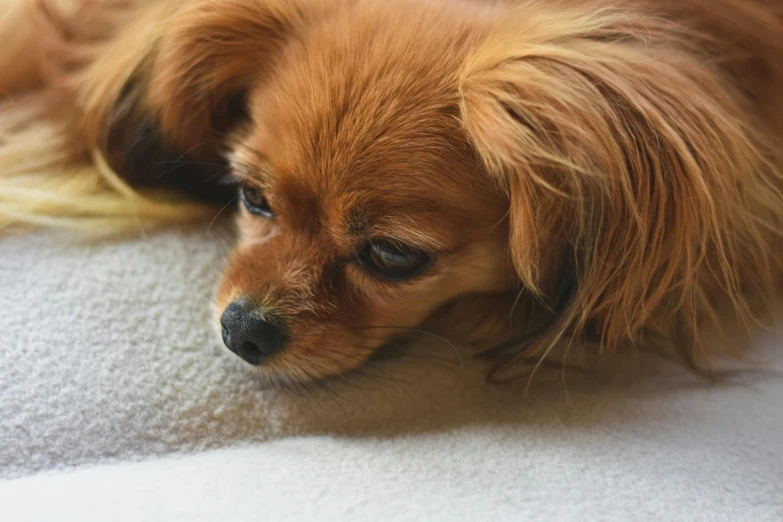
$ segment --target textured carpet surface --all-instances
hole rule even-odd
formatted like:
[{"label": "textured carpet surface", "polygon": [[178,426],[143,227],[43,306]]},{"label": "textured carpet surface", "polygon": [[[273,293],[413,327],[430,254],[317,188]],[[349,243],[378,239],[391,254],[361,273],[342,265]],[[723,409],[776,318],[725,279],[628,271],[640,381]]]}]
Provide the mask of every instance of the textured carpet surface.
[{"label": "textured carpet surface", "polygon": [[[205,227],[93,244],[50,232],[0,238],[0,478],[0,520],[346,520],[629,520],[782,521],[783,509],[783,364],[773,361],[766,371],[746,372],[715,387],[642,357],[600,374],[540,374],[526,396],[523,382],[501,387],[485,386],[480,366],[458,347],[464,367],[451,347],[437,343],[412,347],[408,356],[373,364],[364,376],[328,383],[328,389],[300,395],[273,390],[218,343],[209,298],[224,255],[225,231],[206,233]],[[760,341],[763,353],[780,354],[779,341],[771,334]]]}]

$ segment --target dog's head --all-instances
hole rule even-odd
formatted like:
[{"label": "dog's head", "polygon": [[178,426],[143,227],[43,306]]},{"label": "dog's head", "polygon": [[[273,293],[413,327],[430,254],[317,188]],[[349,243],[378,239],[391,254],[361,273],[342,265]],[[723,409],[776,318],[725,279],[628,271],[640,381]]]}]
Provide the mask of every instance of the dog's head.
[{"label": "dog's head", "polygon": [[331,374],[360,366],[387,339],[416,327],[441,305],[466,294],[508,291],[515,279],[507,259],[506,199],[483,170],[461,122],[456,74],[463,58],[467,27],[442,11],[418,8],[415,18],[396,7],[379,6],[346,9],[314,23],[286,43],[271,74],[247,93],[250,124],[237,131],[230,141],[229,164],[240,185],[239,243],[228,264],[217,298],[226,344],[251,362],[262,362],[276,372],[301,378]]},{"label": "dog's head", "polygon": [[[608,344],[635,335],[665,299],[693,298],[697,283],[692,268],[702,260],[706,242],[692,242],[696,229],[720,242],[739,212],[717,213],[700,192],[716,149],[742,173],[756,160],[743,153],[728,119],[707,133],[705,115],[724,113],[733,106],[728,97],[722,109],[704,93],[724,88],[704,67],[682,67],[682,55],[669,52],[656,21],[637,22],[610,12],[561,14],[536,8],[516,9],[467,2],[299,1],[200,0],[156,8],[155,34],[141,37],[132,30],[119,44],[138,49],[95,66],[87,120],[120,170],[137,159],[138,129],[155,128],[154,151],[171,150],[205,164],[223,156],[238,186],[240,238],[217,292],[218,317],[227,346],[249,361],[291,378],[323,377],[358,367],[384,342],[414,328],[448,303],[479,294],[515,294],[538,301],[555,328],[550,339],[592,325]],[[106,70],[119,68],[134,72],[112,92]],[[732,180],[707,180],[728,191]],[[691,134],[702,142],[684,143],[682,136]],[[106,131],[93,122],[108,120],[114,114]],[[497,320],[508,321],[507,309]]]}]

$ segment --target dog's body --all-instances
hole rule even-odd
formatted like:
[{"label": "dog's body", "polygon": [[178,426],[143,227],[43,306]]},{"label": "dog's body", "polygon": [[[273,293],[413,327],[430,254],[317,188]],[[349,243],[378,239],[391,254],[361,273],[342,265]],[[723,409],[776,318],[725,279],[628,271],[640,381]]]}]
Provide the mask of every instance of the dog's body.
[{"label": "dog's body", "polygon": [[[495,2],[472,0],[185,0],[120,2],[73,0],[88,12],[58,11],[33,0],[16,0],[0,30],[21,49],[0,66],[0,87],[20,98],[6,104],[5,144],[0,147],[0,166],[15,174],[1,187],[16,187],[43,165],[80,164],[106,157],[114,171],[138,187],[166,182],[207,197],[226,198],[214,183],[227,167],[241,187],[240,238],[216,297],[226,345],[254,364],[263,363],[277,375],[294,378],[324,377],[357,367],[392,336],[446,316],[461,325],[460,337],[483,345],[502,361],[542,356],[556,343],[596,337],[607,352],[652,333],[686,333],[687,353],[699,351],[698,332],[717,300],[730,301],[741,318],[751,318],[747,295],[775,291],[781,278],[783,203],[783,3],[773,0],[568,0]],[[9,169],[27,125],[25,115],[51,124],[56,161]],[[116,210],[93,202],[109,196],[89,191],[91,212]],[[47,22],[46,38],[20,29]],[[47,213],[23,208],[22,219]],[[51,214],[62,214],[68,205],[60,201]]]}]

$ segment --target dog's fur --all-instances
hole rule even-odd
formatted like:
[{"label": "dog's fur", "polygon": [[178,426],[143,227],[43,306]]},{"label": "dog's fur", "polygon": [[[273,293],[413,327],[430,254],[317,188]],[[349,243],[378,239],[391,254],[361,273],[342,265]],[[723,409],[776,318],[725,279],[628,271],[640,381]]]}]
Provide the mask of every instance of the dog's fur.
[{"label": "dog's fur", "polygon": [[[192,215],[199,207],[148,192],[161,184],[224,202],[233,199],[215,183],[227,168],[239,183],[263,189],[276,215],[270,220],[238,210],[240,237],[217,293],[218,310],[242,295],[284,321],[291,342],[267,367],[278,376],[303,379],[334,375],[361,366],[382,343],[424,324],[483,346],[500,364],[543,357],[554,345],[596,339],[605,353],[627,344],[649,342],[651,334],[676,337],[689,358],[701,358],[700,331],[719,301],[728,302],[743,320],[754,318],[748,296],[769,297],[779,287],[783,250],[783,4],[777,0],[142,0],[12,0],[0,22],[1,39],[15,51],[0,56],[0,88],[8,94],[0,114],[0,215],[11,221],[119,226],[141,218],[170,219]],[[391,283],[371,276],[354,255],[369,238],[387,238],[428,251],[436,262],[411,281]]]}]

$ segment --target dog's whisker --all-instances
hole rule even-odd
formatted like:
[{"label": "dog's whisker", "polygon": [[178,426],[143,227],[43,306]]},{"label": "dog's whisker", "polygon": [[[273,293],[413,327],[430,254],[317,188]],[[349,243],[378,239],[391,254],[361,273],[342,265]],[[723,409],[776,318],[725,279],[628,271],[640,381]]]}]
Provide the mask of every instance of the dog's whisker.
[{"label": "dog's whisker", "polygon": [[221,208],[216,214],[210,222],[207,228],[207,232],[208,234],[211,230],[215,222],[221,214],[224,211],[230,206],[234,204],[237,200],[239,198],[235,197]]},{"label": "dog's whisker", "polygon": [[165,160],[157,161],[152,164],[157,165],[197,166],[217,167],[225,168],[228,166],[223,162],[217,162],[202,160],[175,159],[173,160]]},{"label": "dog's whisker", "polygon": [[357,328],[361,330],[366,329],[390,329],[409,332],[416,333],[428,336],[440,341],[441,341],[451,348],[457,356],[460,366],[464,368],[464,362],[459,351],[453,343],[444,337],[424,329],[412,327],[406,327],[391,325],[369,325],[367,326],[362,326]]},{"label": "dog's whisker", "polygon": [[420,356],[408,353],[403,353],[399,355],[399,358],[404,359],[410,359],[418,362],[422,362],[431,365],[435,367],[449,372],[455,375],[460,375],[459,371],[456,371],[454,367],[444,363],[443,361],[439,361],[436,359]]}]

